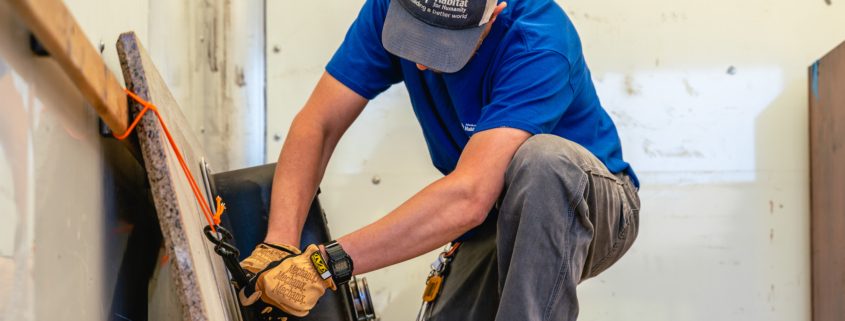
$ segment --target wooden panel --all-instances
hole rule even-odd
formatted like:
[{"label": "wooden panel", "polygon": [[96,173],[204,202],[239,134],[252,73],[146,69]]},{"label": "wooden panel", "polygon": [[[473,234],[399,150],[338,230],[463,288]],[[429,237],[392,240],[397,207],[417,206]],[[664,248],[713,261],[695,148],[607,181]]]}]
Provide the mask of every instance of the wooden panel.
[{"label": "wooden panel", "polygon": [[127,127],[128,118],[127,103],[121,87],[114,75],[107,67],[98,52],[93,46],[65,5],[59,0],[10,0],[9,2],[18,15],[50,54],[54,58],[111,130],[116,133],[123,133]]},{"label": "wooden panel", "polygon": [[[169,274],[175,288],[183,320],[234,320],[240,318],[233,291],[228,282],[227,273],[219,256],[214,253],[211,245],[203,236],[202,229],[206,224],[205,218],[193,195],[189,184],[154,114],[147,113],[136,129],[167,252],[170,258]],[[162,78],[133,32],[120,35],[117,45],[118,52],[127,87],[143,99],[151,102],[157,106],[176,143],[179,147],[198,184],[202,185],[202,174],[199,164],[202,157],[198,142]],[[135,103],[130,103],[133,113],[140,112],[141,106]]]},{"label": "wooden panel", "polygon": [[812,292],[814,321],[845,321],[845,43],[844,43],[810,67],[810,110],[811,194]]}]

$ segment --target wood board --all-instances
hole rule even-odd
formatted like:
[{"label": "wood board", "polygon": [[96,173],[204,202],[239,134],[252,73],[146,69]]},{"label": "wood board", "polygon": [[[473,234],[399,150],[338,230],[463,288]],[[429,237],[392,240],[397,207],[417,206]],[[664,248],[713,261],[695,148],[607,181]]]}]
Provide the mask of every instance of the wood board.
[{"label": "wood board", "polygon": [[[181,309],[181,319],[186,320],[240,320],[240,312],[222,260],[213,250],[212,244],[205,239],[202,230],[207,223],[173,151],[154,113],[150,112],[145,114],[135,131],[139,141],[163,236],[166,251],[170,264],[168,269],[160,269],[157,273],[168,275],[176,294],[178,305],[169,308]],[[202,186],[203,178],[200,163],[203,157],[199,142],[193,134],[178,105],[152,61],[134,33],[130,32],[120,35],[117,46],[126,87],[141,98],[155,104],[181,152],[197,183]],[[129,104],[133,115],[137,114],[143,107],[131,100]]]},{"label": "wood board", "polygon": [[115,133],[122,133],[126,131],[128,121],[126,100],[117,79],[108,68],[73,16],[61,0],[10,0],[9,2],[17,14],[61,67],[100,116],[108,127]]},{"label": "wood board", "polygon": [[811,225],[812,299],[813,321],[841,321],[845,316],[845,42],[811,66],[809,70],[809,105],[811,169]]}]

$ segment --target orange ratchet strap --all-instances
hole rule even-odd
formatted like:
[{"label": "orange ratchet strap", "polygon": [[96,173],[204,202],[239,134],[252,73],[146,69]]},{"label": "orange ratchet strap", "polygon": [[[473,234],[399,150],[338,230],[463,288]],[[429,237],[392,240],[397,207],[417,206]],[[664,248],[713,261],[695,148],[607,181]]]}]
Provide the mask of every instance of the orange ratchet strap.
[{"label": "orange ratchet strap", "polygon": [[188,167],[180,151],[159,112],[157,107],[153,104],[141,98],[128,89],[124,89],[127,95],[144,107],[138,114],[124,133],[120,135],[112,134],[116,139],[121,140],[127,138],[148,110],[152,110],[156,116],[166,136],[171,147],[174,152],[185,175],[188,180],[194,195],[202,210],[208,224],[212,230],[216,232],[215,228],[220,222],[220,218],[225,210],[225,206],[222,202],[221,197],[216,196],[216,208],[213,214],[205,198],[201,192]]}]

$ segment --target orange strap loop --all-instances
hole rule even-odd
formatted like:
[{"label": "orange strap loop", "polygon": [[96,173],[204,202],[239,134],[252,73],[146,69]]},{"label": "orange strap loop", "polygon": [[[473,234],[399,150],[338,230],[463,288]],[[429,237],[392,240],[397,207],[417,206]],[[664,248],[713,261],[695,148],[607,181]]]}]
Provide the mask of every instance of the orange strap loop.
[{"label": "orange strap loop", "polygon": [[191,187],[193,193],[202,210],[208,224],[215,233],[216,231],[215,227],[220,224],[220,219],[225,209],[225,204],[222,203],[222,199],[218,196],[216,198],[216,209],[213,215],[208,203],[199,188],[171,134],[155,105],[141,98],[128,89],[124,89],[127,95],[144,107],[136,117],[126,131],[122,135],[113,134],[116,139],[122,140],[129,136],[147,111],[152,110],[158,119],[161,126],[168,140]]}]

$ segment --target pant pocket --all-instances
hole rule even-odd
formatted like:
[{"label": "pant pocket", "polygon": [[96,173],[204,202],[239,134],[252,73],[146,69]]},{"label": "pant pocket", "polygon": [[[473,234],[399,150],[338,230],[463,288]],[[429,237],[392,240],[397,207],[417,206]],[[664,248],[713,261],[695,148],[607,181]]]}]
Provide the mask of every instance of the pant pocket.
[{"label": "pant pocket", "polygon": [[[607,215],[607,222],[609,226],[603,228],[596,225],[596,235],[594,235],[593,253],[591,263],[589,277],[594,277],[606,270],[619,260],[628,250],[632,245],[637,236],[639,221],[639,211],[638,204],[634,204],[631,196],[628,192],[623,183],[615,186],[614,196],[611,197],[615,206],[607,209],[607,213],[596,213],[599,215]],[[600,235],[601,231],[605,231],[604,235]]]}]

